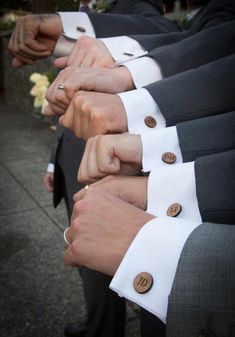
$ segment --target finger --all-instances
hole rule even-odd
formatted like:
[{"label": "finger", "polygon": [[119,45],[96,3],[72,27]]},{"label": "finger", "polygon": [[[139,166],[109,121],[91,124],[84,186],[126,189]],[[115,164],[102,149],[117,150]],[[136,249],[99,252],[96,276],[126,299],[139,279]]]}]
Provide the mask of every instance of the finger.
[{"label": "finger", "polygon": [[77,42],[73,48],[71,53],[68,59],[67,64],[68,65],[77,66],[81,65],[86,54],[86,51],[82,48],[79,47],[79,42]]},{"label": "finger", "polygon": [[75,194],[73,196],[73,201],[76,202],[77,202],[84,198],[86,191],[86,189],[84,188],[82,189]]},{"label": "finger", "polygon": [[91,175],[89,169],[89,162],[92,161],[93,161],[93,165],[96,165],[96,159],[93,155],[93,145],[95,141],[95,139],[93,138],[89,138],[91,139],[88,139],[82,160],[79,168],[78,175],[78,181],[82,182],[83,183],[88,183],[92,182]]},{"label": "finger", "polygon": [[66,57],[57,58],[54,62],[54,65],[59,68],[65,68],[67,65],[68,60],[68,56],[64,56]]},{"label": "finger", "polygon": [[16,31],[13,38],[14,44],[14,53],[20,56],[31,59],[40,58],[42,58],[48,56],[49,54],[48,50],[46,50],[44,45],[43,48],[38,47],[38,43],[35,39],[35,35],[31,32],[26,32],[26,24],[24,19],[19,21]]},{"label": "finger", "polygon": [[18,57],[14,57],[11,64],[12,64],[13,67],[17,68],[21,67],[25,65],[25,61],[24,63],[23,60],[19,59]]},{"label": "finger", "polygon": [[69,128],[72,130],[74,130],[73,123],[73,116],[74,112],[73,101],[72,101],[69,106],[65,112],[65,114],[64,115],[60,117],[59,122],[62,126]]},{"label": "finger", "polygon": [[57,114],[52,108],[49,103],[44,109],[43,112],[44,115],[49,116],[53,116]]},{"label": "finger", "polygon": [[66,250],[65,249],[64,257],[64,261],[65,265],[73,266],[77,266],[78,264],[76,260],[75,262],[75,258],[71,248],[71,246],[70,244]]},{"label": "finger", "polygon": [[88,55],[87,53],[82,61],[82,66],[86,68],[87,68],[91,67],[94,61],[94,59],[93,54],[92,56],[89,52]]}]

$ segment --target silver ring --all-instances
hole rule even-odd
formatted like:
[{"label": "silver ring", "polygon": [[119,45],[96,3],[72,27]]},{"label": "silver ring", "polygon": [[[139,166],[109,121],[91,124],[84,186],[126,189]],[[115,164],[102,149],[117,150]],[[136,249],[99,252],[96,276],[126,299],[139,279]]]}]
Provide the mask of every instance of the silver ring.
[{"label": "silver ring", "polygon": [[90,189],[89,188],[89,185],[87,185],[83,188],[86,190]]},{"label": "silver ring", "polygon": [[60,83],[58,86],[58,89],[63,90],[65,89],[65,87],[64,83]]},{"label": "silver ring", "polygon": [[66,243],[66,244],[70,245],[69,241],[67,239],[66,234],[69,228],[68,226],[64,231],[64,240]]},{"label": "silver ring", "polygon": [[81,63],[79,66],[81,68],[85,68],[85,65]]}]

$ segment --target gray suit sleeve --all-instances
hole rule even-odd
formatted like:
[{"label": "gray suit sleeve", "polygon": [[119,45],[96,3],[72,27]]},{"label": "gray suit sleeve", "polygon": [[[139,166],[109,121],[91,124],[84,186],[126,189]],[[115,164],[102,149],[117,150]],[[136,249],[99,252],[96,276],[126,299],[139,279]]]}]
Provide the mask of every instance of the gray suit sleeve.
[{"label": "gray suit sleeve", "polygon": [[187,70],[198,67],[229,55],[235,53],[235,21],[231,21],[226,23],[204,30],[184,39],[180,42],[157,48],[149,52],[148,56],[152,57],[158,64],[160,66],[163,77],[168,77]]},{"label": "gray suit sleeve", "polygon": [[225,113],[213,116],[201,118],[196,120],[176,124],[179,143],[184,163],[185,162],[194,161],[196,158],[216,153],[223,152],[235,149],[235,111]]},{"label": "gray suit sleeve", "polygon": [[222,223],[235,224],[235,149],[230,151],[224,152],[198,158],[195,162],[195,169],[196,191],[199,209],[203,221],[206,221],[218,223]]},{"label": "gray suit sleeve", "polygon": [[166,335],[169,337],[180,337],[205,336],[226,337],[235,335],[235,229],[234,225],[222,224],[204,223],[195,229],[191,234],[186,242],[180,258],[175,277],[168,304],[167,325],[167,331]]},{"label": "gray suit sleeve", "polygon": [[171,126],[177,123],[185,121],[222,113],[235,110],[235,101],[234,97],[235,87],[235,54],[227,57],[191,70],[175,75],[163,80],[149,85],[145,87],[159,107],[166,121],[166,126]]},{"label": "gray suit sleeve", "polygon": [[96,38],[101,38],[113,36],[127,35],[142,34],[154,34],[167,33],[176,31],[180,31],[178,25],[174,22],[161,15],[155,10],[151,9],[146,11],[141,14],[128,14],[120,15],[122,14],[102,13],[97,14],[95,13],[88,13],[90,19],[92,23],[96,33]]}]

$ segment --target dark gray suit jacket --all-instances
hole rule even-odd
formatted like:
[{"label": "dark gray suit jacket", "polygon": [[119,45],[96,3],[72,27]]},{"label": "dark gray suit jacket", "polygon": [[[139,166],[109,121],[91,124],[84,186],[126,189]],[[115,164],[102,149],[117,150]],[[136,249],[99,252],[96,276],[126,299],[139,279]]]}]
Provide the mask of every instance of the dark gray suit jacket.
[{"label": "dark gray suit jacket", "polygon": [[[231,128],[227,125],[229,134],[225,142],[233,144],[233,150],[197,158],[195,164],[196,190],[200,212],[204,223],[195,229],[188,238],[181,254],[174,281],[169,298],[167,316],[166,337],[235,337],[235,211],[235,142],[234,121],[231,113],[226,122],[230,121],[234,124]],[[200,123],[203,129],[201,146],[207,149],[206,138],[209,142],[208,151],[211,147],[210,133],[206,136],[205,123]],[[199,139],[201,135],[194,135],[199,132],[192,126],[195,122],[190,122],[193,140],[188,138],[189,144]],[[212,130],[214,125],[219,133],[224,124],[218,119],[213,121],[208,130]],[[217,144],[220,151],[220,141],[223,137],[219,137]],[[200,148],[198,143],[195,147]],[[191,151],[191,156],[195,155]]]},{"label": "dark gray suit jacket", "polygon": [[235,19],[235,2],[232,0],[214,0],[209,2],[207,6],[206,6],[191,20],[190,25],[188,29],[180,32],[173,32],[166,34],[162,34],[162,31],[155,34],[151,33],[150,35],[135,35],[129,36],[135,39],[148,51],[161,46],[170,44],[178,42],[194,34],[204,30],[226,22],[231,21]]},{"label": "dark gray suit jacket", "polygon": [[[195,229],[191,234],[186,243],[181,255],[173,285],[169,298],[167,320],[166,337],[235,337],[235,229],[233,225],[226,224],[204,223]],[[222,192],[217,188],[217,194]],[[222,174],[226,175],[226,171]]]},{"label": "dark gray suit jacket", "polygon": [[182,41],[165,46],[160,47],[150,51],[147,56],[152,57],[158,64],[160,66],[163,78],[171,76],[184,71],[198,67],[204,64],[209,63],[229,55],[235,53],[235,20],[233,20],[201,31],[182,40]]},{"label": "dark gray suit jacket", "polygon": [[176,124],[177,131],[183,162],[193,161],[197,158],[208,155],[217,153],[224,152],[231,150],[235,148],[235,110],[230,112],[224,113],[217,115],[211,116],[189,121]]},{"label": "dark gray suit jacket", "polygon": [[189,70],[149,85],[145,87],[158,105],[166,121],[167,126],[175,125],[176,123],[199,118],[231,111],[235,110],[235,98],[234,94],[235,90],[235,54],[229,56],[211,63],[202,66],[192,70]]},{"label": "dark gray suit jacket", "polygon": [[[96,35],[99,38],[104,37],[125,35],[146,34],[154,35],[158,34],[174,32],[179,32],[174,34],[173,35],[171,44],[182,39],[185,35],[180,34],[182,30],[178,25],[164,17],[150,4],[145,4],[140,1],[131,1],[135,3],[135,8],[131,7],[131,11],[127,15],[111,14],[107,15],[101,13],[97,15],[93,13],[88,14],[91,21],[95,29]],[[222,23],[226,21],[234,20],[235,14],[235,4],[233,0],[210,0],[207,5],[203,7],[201,11],[191,20],[189,29],[186,35],[195,33],[202,30]],[[145,47],[149,50],[159,45],[158,44],[155,39],[159,40],[159,36],[153,36],[151,37],[147,37],[149,48]],[[146,38],[142,37],[143,41]],[[165,41],[168,41],[167,36]]]}]

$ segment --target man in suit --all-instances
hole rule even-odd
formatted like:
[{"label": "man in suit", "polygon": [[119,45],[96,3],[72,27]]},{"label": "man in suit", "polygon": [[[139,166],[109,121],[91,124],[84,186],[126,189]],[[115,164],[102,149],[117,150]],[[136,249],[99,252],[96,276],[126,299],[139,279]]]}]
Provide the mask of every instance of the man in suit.
[{"label": "man in suit", "polygon": [[[192,120],[177,124],[178,141],[183,163],[172,164],[159,160],[156,149],[165,145],[155,139],[153,151],[147,150],[152,156],[147,170],[155,167],[148,178],[135,177],[120,177],[106,178],[91,185],[88,190],[83,190],[76,195],[71,227],[67,233],[67,239],[71,244],[65,254],[65,261],[72,265],[84,265],[114,276],[110,287],[121,296],[129,298],[153,313],[166,323],[166,336],[208,336],[234,336],[235,311],[234,284],[235,251],[234,247],[235,233],[233,226],[235,219],[234,207],[235,169],[235,140],[234,131],[235,113],[231,112]],[[94,138],[95,146],[89,149],[81,165],[87,170],[86,183],[100,177],[100,172],[96,169],[101,165],[103,175],[105,171],[102,162],[111,164],[113,158],[111,154],[120,160],[121,164],[130,163],[131,151],[135,148],[132,141],[124,140],[126,135],[109,135]],[[180,208],[168,208],[173,201],[180,203]],[[147,213],[139,210],[140,205],[147,205]],[[132,164],[136,164],[136,157],[134,153]],[[148,201],[146,192],[147,180]],[[107,142],[101,140],[107,137]],[[106,162],[105,156],[110,156]],[[144,184],[138,182],[139,178]],[[114,142],[115,137],[119,138]]]},{"label": "man in suit", "polygon": [[[137,31],[134,31],[138,33],[138,29]],[[139,24],[138,23],[138,25],[139,25]],[[132,31],[131,30],[131,32],[132,32]],[[45,33],[45,32],[44,31],[44,33]],[[44,55],[45,55],[45,54],[44,53]]]}]

